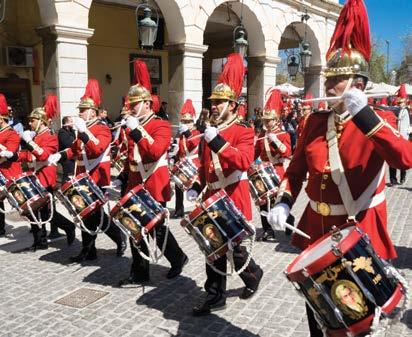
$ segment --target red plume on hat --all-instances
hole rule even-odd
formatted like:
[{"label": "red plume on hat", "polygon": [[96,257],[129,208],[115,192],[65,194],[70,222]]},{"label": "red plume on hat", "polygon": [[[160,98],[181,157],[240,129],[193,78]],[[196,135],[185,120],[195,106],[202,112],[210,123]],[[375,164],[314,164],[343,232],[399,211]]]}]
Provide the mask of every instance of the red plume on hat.
[{"label": "red plume on hat", "polygon": [[243,82],[245,71],[245,69],[242,56],[238,53],[233,53],[227,56],[227,61],[222,72],[219,77],[217,82],[222,83],[228,85],[237,96],[238,98],[240,95],[242,90]]},{"label": "red plume on hat", "polygon": [[379,102],[378,105],[383,106],[388,106],[388,104],[387,97],[383,97]]},{"label": "red plume on hat", "polygon": [[281,92],[279,89],[275,89],[273,90],[272,90],[268,99],[265,104],[263,111],[263,118],[266,119],[272,119],[281,115],[281,112],[283,107],[283,103],[282,99]]},{"label": "red plume on hat", "polygon": [[398,101],[402,99],[405,99],[406,101],[407,97],[406,86],[403,82],[403,84],[401,84],[399,90],[397,91],[397,95]]},{"label": "red plume on hat", "polygon": [[158,95],[153,94],[151,95],[152,99],[152,108],[153,112],[158,113],[160,110],[161,105],[160,103],[160,99]]},{"label": "red plume on hat", "polygon": [[45,100],[44,105],[44,109],[46,113],[47,118],[50,119],[54,118],[58,114],[59,110],[58,103],[58,99],[56,95],[52,94],[48,94]]},{"label": "red plume on hat", "polygon": [[99,107],[101,103],[102,91],[100,87],[99,82],[95,79],[89,79],[89,80],[86,87],[84,95],[81,98],[82,101],[88,99],[92,99],[96,107]]},{"label": "red plume on hat", "polygon": [[0,115],[3,116],[8,116],[8,105],[5,96],[2,94],[0,94]]},{"label": "red plume on hat", "polygon": [[324,101],[320,101],[322,102],[319,102],[318,106],[318,110],[326,110],[327,108],[326,102]]},{"label": "red plume on hat", "polygon": [[346,54],[350,55],[352,49],[356,50],[361,53],[367,62],[370,62],[371,50],[369,23],[367,12],[363,0],[348,0],[342,9],[336,25],[334,33],[331,39],[330,46],[325,57],[328,59],[332,52],[340,48],[342,49],[342,58],[345,53]]},{"label": "red plume on hat", "polygon": [[152,92],[152,88],[150,78],[150,74],[147,67],[146,63],[140,60],[135,60],[133,66],[134,64],[134,79],[135,83],[133,84],[138,84],[146,88],[150,93]]},{"label": "red plume on hat", "polygon": [[[304,100],[311,100],[313,99],[313,95],[309,92],[305,95]],[[308,101],[310,102],[304,102],[303,101],[302,106],[306,106],[313,107],[313,101]]]},{"label": "red plume on hat", "polygon": [[194,120],[196,115],[196,112],[191,99],[187,99],[184,103],[180,111],[181,119],[190,120]]}]

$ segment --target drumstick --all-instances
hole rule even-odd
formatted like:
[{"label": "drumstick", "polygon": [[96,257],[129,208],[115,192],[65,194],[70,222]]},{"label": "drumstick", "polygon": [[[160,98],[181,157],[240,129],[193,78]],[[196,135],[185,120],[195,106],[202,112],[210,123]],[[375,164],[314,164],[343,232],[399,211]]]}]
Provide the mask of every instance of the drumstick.
[{"label": "drumstick", "polygon": [[[309,102],[313,102],[326,101],[330,102],[342,100],[342,96],[329,96],[331,97],[316,98],[310,99],[300,100],[298,101],[302,103]],[[370,94],[366,94],[366,97],[369,98],[376,98],[389,96],[389,93],[387,92],[382,92],[380,93]]]},{"label": "drumstick", "polygon": [[[284,226],[287,228],[308,239],[311,239],[311,237],[307,234],[301,230],[296,227],[291,225],[288,223],[284,223]],[[267,211],[262,211],[259,213],[263,216],[267,217],[268,213]]]}]

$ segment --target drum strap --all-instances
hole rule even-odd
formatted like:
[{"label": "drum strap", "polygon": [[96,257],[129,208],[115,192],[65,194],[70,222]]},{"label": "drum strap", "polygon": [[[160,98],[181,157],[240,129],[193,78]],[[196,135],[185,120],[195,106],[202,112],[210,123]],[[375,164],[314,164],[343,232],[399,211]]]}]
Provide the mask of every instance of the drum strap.
[{"label": "drum strap", "polygon": [[279,155],[273,156],[271,152],[269,141],[267,137],[266,136],[263,140],[264,145],[266,154],[270,162],[273,163],[277,162]]},{"label": "drum strap", "polygon": [[371,200],[379,185],[384,177],[385,168],[385,164],[383,164],[379,172],[373,180],[356,201],[354,200],[346,177],[339,152],[335,121],[335,113],[331,112],[329,115],[328,120],[326,139],[327,140],[332,179],[338,187],[342,200],[348,215],[348,219],[354,219],[359,212],[366,207]]},{"label": "drum strap", "polygon": [[135,142],[134,145],[134,159],[137,165],[138,171],[140,174],[142,178],[143,182],[144,182],[159,168],[165,166],[167,166],[168,162],[167,161],[167,152],[166,152],[155,162],[149,163],[147,164],[143,164],[141,156],[139,151],[138,146]]},{"label": "drum strap", "polygon": [[83,147],[81,153],[82,154],[83,164],[87,172],[91,171],[95,168],[101,163],[105,162],[110,161],[110,146],[108,146],[104,152],[98,157],[94,159],[88,160],[85,149]]}]

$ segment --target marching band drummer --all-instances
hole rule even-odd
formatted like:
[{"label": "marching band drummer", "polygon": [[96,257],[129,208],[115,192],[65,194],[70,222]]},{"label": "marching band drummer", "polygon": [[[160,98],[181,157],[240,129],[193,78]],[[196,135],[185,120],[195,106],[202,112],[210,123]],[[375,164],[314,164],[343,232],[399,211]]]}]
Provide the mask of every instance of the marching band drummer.
[{"label": "marching band drummer", "polygon": [[[392,259],[396,257],[396,252],[387,229],[387,212],[385,196],[385,161],[391,166],[400,169],[412,168],[412,144],[402,137],[396,129],[395,115],[387,111],[373,110],[369,105],[364,91],[368,78],[368,64],[371,54],[369,26],[365,5],[362,0],[348,0],[342,10],[335,29],[327,55],[325,90],[327,97],[342,96],[342,100],[331,103],[330,112],[310,114],[295,152],[281,184],[281,191],[278,195],[278,204],[268,213],[268,222],[276,228],[282,228],[299,193],[307,173],[309,173],[306,192],[310,200],[300,220],[298,228],[310,235],[310,240],[296,235],[292,236],[292,244],[300,249],[304,249],[330,231],[333,225],[341,226],[349,222],[358,226],[368,235],[372,245],[379,256],[384,259]],[[318,327],[312,311],[308,306],[307,311],[311,336],[324,336]]]},{"label": "marching band drummer", "polygon": [[[254,145],[254,130],[239,120],[236,112],[237,100],[242,88],[244,72],[243,58],[238,54],[230,54],[211,96],[211,107],[210,126],[206,127],[204,134],[205,143],[201,150],[200,161],[202,165],[200,169],[201,181],[208,185],[208,190],[204,197],[205,200],[219,190],[224,189],[235,205],[244,215],[247,220],[252,220],[252,210],[251,199],[247,177],[247,170],[253,161]],[[219,274],[206,263],[206,277],[205,288],[207,295],[203,302],[193,308],[193,315],[198,316],[210,314],[211,312],[224,309],[226,305],[226,276]],[[245,270],[239,275],[246,286],[239,298],[243,299],[251,298],[257,290],[264,272],[251,258]],[[236,270],[242,268],[248,260],[249,254],[244,246],[234,246],[233,258]],[[227,271],[227,258],[225,254],[213,263],[214,267],[223,273]],[[187,198],[191,200],[196,199],[201,188],[194,188],[187,191]]]},{"label": "marching band drummer", "polygon": [[[7,180],[19,177],[22,173],[21,163],[15,161],[17,157],[16,155],[18,152],[20,144],[20,136],[8,123],[9,113],[6,99],[4,95],[0,93],[0,172]],[[6,233],[5,228],[5,214],[0,211],[0,237],[5,236]],[[0,208],[4,210],[4,202],[3,199],[0,203]]]},{"label": "marching band drummer", "polygon": [[[88,172],[92,180],[100,187],[106,186],[110,185],[111,180],[110,171],[110,151],[111,133],[109,128],[105,125],[99,122],[97,115],[98,108],[101,101],[101,92],[99,84],[96,79],[90,79],[86,87],[85,93],[82,98],[78,106],[79,112],[79,117],[74,118],[74,126],[77,131],[77,138],[71,147],[66,149],[62,152],[51,155],[48,160],[50,164],[55,164],[60,160],[76,158],[77,162],[76,176],[81,173]],[[82,249],[78,255],[70,258],[71,262],[81,262],[85,260],[95,260],[97,257],[95,242],[96,237],[82,230]],[[105,215],[103,228],[109,227],[105,232],[117,245],[116,256],[122,256],[126,248],[126,243],[123,239],[119,228],[112,223],[108,224],[108,219]],[[85,219],[84,223],[87,228],[94,231],[100,222],[100,212],[95,212]]]},{"label": "marching band drummer", "polygon": [[[23,132],[22,138],[26,144],[27,150],[23,150],[19,152],[18,161],[27,163],[28,167],[28,173],[32,173],[38,178],[40,183],[48,192],[53,193],[53,189],[56,187],[57,179],[57,167],[53,165],[48,165],[47,158],[58,151],[58,141],[57,136],[52,134],[48,126],[51,119],[58,113],[58,105],[57,96],[50,94],[46,98],[44,106],[33,110],[28,117],[30,129]],[[59,213],[55,211],[51,220],[51,225],[63,229],[66,233],[68,245],[71,245],[75,238],[75,225]],[[40,229],[36,224],[32,224],[31,227],[34,240],[32,247],[33,250],[40,249],[48,249],[45,224]],[[50,217],[51,210],[48,203],[40,209],[40,221],[44,221]]]},{"label": "marching band drummer", "polygon": [[[138,84],[133,85],[129,90],[128,96],[130,104],[130,115],[126,121],[126,126],[129,130],[128,135],[128,177],[126,193],[138,185],[142,183],[149,194],[164,207],[171,197],[170,180],[166,156],[170,144],[171,132],[169,123],[156,116],[151,107],[152,102],[150,76],[145,63],[136,59],[134,66],[135,70],[135,79]],[[188,258],[179,246],[173,234],[169,232],[167,236],[167,241],[164,254],[166,258],[170,263],[171,267],[167,274],[167,278],[171,279],[179,275],[187,262]],[[149,261],[140,256],[138,249],[133,245],[131,240],[132,262],[129,278],[120,281],[119,285],[132,284],[139,284],[150,280]],[[160,249],[163,245],[166,235],[166,227],[163,222],[156,226],[156,242]],[[139,249],[148,256],[148,249],[143,242]]]},{"label": "marching band drummer", "polygon": [[[280,90],[273,89],[263,109],[262,118],[264,129],[258,137],[258,139],[255,145],[255,159],[260,158],[263,163],[272,163],[280,180],[282,179],[285,171],[284,168],[284,160],[290,157],[292,153],[290,134],[282,130],[281,125],[282,99]],[[259,240],[266,241],[270,239],[274,239],[274,232],[270,225],[268,224],[266,216],[261,216],[261,221],[264,233]],[[292,214],[290,214],[287,222],[292,225],[294,224],[294,218]],[[261,211],[270,211],[267,208],[268,205],[264,205],[260,207]],[[291,233],[286,228],[287,234]]]},{"label": "marching band drummer", "polygon": [[[185,158],[191,160],[196,167],[199,168],[200,164],[198,156],[199,145],[201,137],[199,137],[200,133],[196,128],[195,122],[196,113],[191,99],[187,99],[183,105],[180,112],[181,117],[178,131],[180,135],[178,145],[179,149],[176,156],[178,161]],[[176,185],[175,190],[175,195],[176,201],[174,218],[180,218],[184,216],[184,207],[183,192]]]}]

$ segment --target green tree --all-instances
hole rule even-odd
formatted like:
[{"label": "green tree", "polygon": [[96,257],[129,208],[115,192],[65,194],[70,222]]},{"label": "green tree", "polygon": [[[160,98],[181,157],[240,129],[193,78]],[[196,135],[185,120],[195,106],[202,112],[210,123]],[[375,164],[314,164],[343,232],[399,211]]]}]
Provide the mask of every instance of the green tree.
[{"label": "green tree", "polygon": [[371,81],[377,83],[384,82],[388,83],[388,74],[386,74],[386,67],[387,59],[385,55],[379,51],[381,49],[379,41],[372,44],[371,54],[371,58],[369,64],[370,65],[369,72],[370,77],[369,78]]}]

